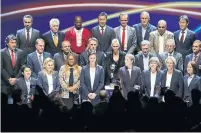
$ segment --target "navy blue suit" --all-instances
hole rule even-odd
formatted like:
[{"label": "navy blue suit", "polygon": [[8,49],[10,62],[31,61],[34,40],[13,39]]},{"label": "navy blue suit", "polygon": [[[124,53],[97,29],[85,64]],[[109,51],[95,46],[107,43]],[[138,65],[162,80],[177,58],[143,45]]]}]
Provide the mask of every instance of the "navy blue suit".
[{"label": "navy blue suit", "polygon": [[[145,94],[146,95],[149,97],[150,97],[151,87],[151,70],[144,70],[142,73],[142,87]],[[162,71],[158,71],[156,75],[155,87],[157,86],[161,86],[162,76],[163,71],[162,73]],[[154,95],[152,95],[158,97],[160,92],[160,90],[156,90],[156,87],[154,90]]]},{"label": "navy blue suit", "polygon": [[104,70],[102,66],[97,65],[96,68],[95,73],[95,77],[94,81],[93,88],[91,88],[91,82],[90,73],[90,69],[89,65],[85,65],[87,66],[83,66],[80,77],[81,92],[80,93],[81,95],[81,99],[84,100],[88,100],[88,94],[91,93],[96,93],[96,95],[95,99],[91,100],[91,103],[94,105],[98,104],[100,101],[99,96],[100,90],[104,88]]},{"label": "navy blue suit", "polygon": [[[183,97],[184,87],[183,89],[184,84],[182,72],[180,70],[174,69],[173,72],[170,84],[170,88],[169,89],[173,91],[176,95],[177,96],[181,98]],[[167,74],[167,70],[166,68],[163,72],[162,77],[161,87],[166,87],[166,80]]]}]

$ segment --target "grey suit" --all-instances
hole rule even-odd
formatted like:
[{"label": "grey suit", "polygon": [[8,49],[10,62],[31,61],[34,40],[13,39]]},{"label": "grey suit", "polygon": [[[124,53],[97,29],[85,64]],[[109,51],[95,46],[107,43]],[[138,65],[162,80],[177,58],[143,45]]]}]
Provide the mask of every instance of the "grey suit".
[{"label": "grey suit", "polygon": [[61,52],[61,47],[62,43],[64,40],[65,34],[63,32],[59,31],[58,32],[57,34],[58,38],[58,43],[57,47],[55,46],[52,35],[51,31],[49,31],[45,33],[42,35],[43,40],[44,38],[45,44],[45,51],[50,53],[53,57],[55,53],[60,52]]},{"label": "grey suit", "polygon": [[[143,56],[143,55],[144,54],[140,53],[136,55],[135,58],[135,66],[139,67],[141,70],[142,72],[144,69]],[[151,57],[155,57],[156,55],[152,53],[149,53],[148,57],[149,55],[149,60]]]},{"label": "grey suit", "polygon": [[81,73],[80,78],[81,92],[80,92],[82,100],[88,100],[88,94],[91,93],[96,93],[97,96],[91,101],[93,105],[95,105],[99,103],[100,101],[99,96],[98,96],[100,92],[100,90],[104,88],[104,71],[103,67],[98,65],[96,66],[95,77],[94,81],[93,88],[91,88],[91,82],[90,73],[90,69],[89,65],[87,65],[83,67]]},{"label": "grey suit", "polygon": [[[158,30],[154,31],[153,30],[150,34],[149,38],[150,44],[150,52],[157,54],[159,53],[159,39],[160,33],[159,35]],[[164,42],[163,47],[164,52],[167,51],[166,47],[166,43],[168,39],[174,39],[173,33],[169,31],[166,30],[164,34],[163,33],[164,38]]]},{"label": "grey suit", "polygon": [[25,33],[26,35],[25,30],[26,30],[25,28],[23,29],[17,30],[17,35],[16,33],[17,41],[17,46],[18,48],[24,50],[22,51],[26,52],[26,56],[27,55],[32,52],[35,51],[35,42],[39,37],[40,39],[40,31],[36,29],[34,29],[32,28],[31,36],[30,40],[30,44],[27,45],[26,42],[26,37]]},{"label": "grey suit", "polygon": [[151,32],[156,30],[156,27],[150,24],[147,25],[146,31],[143,39],[142,36],[142,24],[140,23],[137,24],[135,24],[134,27],[136,31],[137,39],[137,45],[136,50],[139,51],[141,50],[141,47],[140,46],[142,41],[145,40],[149,40],[150,31]]},{"label": "grey suit", "polygon": [[[87,51],[89,50],[85,51],[81,54],[80,54],[79,58],[79,62],[80,66],[84,66],[88,64],[88,59],[89,51]],[[105,56],[103,52],[101,51],[96,51],[96,54],[97,62],[100,66],[104,66]]]},{"label": "grey suit", "polygon": [[123,67],[121,67],[119,71],[119,76],[121,84],[122,89],[123,91],[123,95],[125,99],[127,99],[127,95],[130,91],[134,91],[134,86],[137,85],[141,86],[141,71],[139,67],[133,66],[131,73],[131,78],[129,72],[125,66]]},{"label": "grey suit", "polygon": [[[43,73],[43,71],[42,71],[40,72],[39,72],[37,81],[37,85],[39,85],[42,89],[45,95],[49,95],[48,91],[49,93],[49,88],[47,76]],[[59,91],[60,89],[60,84],[59,80],[58,73],[56,70],[55,72],[52,76],[53,80],[53,91]]]},{"label": "grey suit", "polygon": [[[130,26],[127,26],[127,51],[124,52],[126,52],[132,54],[134,53],[136,46],[137,41],[136,32],[134,28]],[[114,29],[116,36],[120,43],[120,45],[122,45],[121,41],[122,39],[121,30],[121,26],[115,28]],[[121,49],[123,52],[124,50],[125,49]]]},{"label": "grey suit", "polygon": [[195,74],[189,85],[188,87],[188,77],[190,76],[186,75],[184,77],[184,95],[183,99],[184,101],[188,101],[192,102],[191,99],[191,91],[194,89],[199,89],[200,83],[200,77],[196,75]]},{"label": "grey suit", "polygon": [[[183,98],[184,86],[183,76],[181,71],[176,69],[174,69],[173,72],[170,84],[170,90],[172,90],[176,95],[177,96],[181,98]],[[166,87],[166,80],[167,74],[167,70],[166,68],[163,72],[162,76],[162,80],[161,85],[162,87]]]},{"label": "grey suit", "polygon": [[93,27],[91,31],[92,35],[92,37],[96,37],[94,38],[98,39],[99,46],[98,44],[97,50],[99,50],[103,52],[107,52],[111,50],[111,42],[116,36],[113,28],[109,26],[106,25],[105,32],[104,30],[104,35],[101,35],[101,31],[99,29],[99,25],[94,27]]},{"label": "grey suit", "polygon": [[[63,66],[65,62],[64,56],[63,52],[57,52],[59,53],[55,53],[53,58],[55,63],[55,70],[58,71],[60,70],[61,66]],[[75,55],[76,59],[77,63],[79,59],[79,57],[76,53],[72,53]]]},{"label": "grey suit", "polygon": [[17,78],[21,76],[21,66],[22,66],[24,62],[23,63],[24,59],[24,55],[22,50],[16,48],[15,51],[15,65],[13,69],[11,62],[11,57],[8,49],[7,47],[1,50],[1,92],[2,92],[6,94],[10,94],[13,88],[13,86],[11,86],[9,82],[9,78]]},{"label": "grey suit", "polygon": [[[37,78],[38,76],[38,74],[41,70],[38,58],[36,51],[31,53],[27,56],[27,64],[32,70],[32,77]],[[46,58],[50,57],[51,59],[51,57],[50,53],[46,52],[44,52],[43,55],[43,62]]]},{"label": "grey suit", "polygon": [[[176,63],[175,68],[181,71],[182,73],[183,71],[183,59],[181,54],[175,51],[174,50],[173,56],[176,60]],[[160,54],[159,55],[158,57],[161,63],[161,69],[163,70],[167,68],[166,65],[165,61],[168,56],[168,52],[164,52]]]},{"label": "grey suit", "polygon": [[[151,87],[151,71],[149,70],[144,70],[142,73],[142,87],[144,91],[145,95],[148,95],[146,96],[150,97]],[[161,86],[162,72],[163,71],[158,71],[156,75],[155,87],[157,86]],[[160,90],[156,90],[156,88],[154,88],[154,95],[152,95],[158,97],[160,92]]]},{"label": "grey suit", "polygon": [[190,54],[191,52],[192,54],[192,45],[193,43],[196,39],[196,34],[192,31],[188,29],[187,30],[187,34],[185,39],[184,42],[181,42],[179,41],[180,37],[179,39],[180,34],[180,30],[179,30],[175,32],[174,33],[174,38],[176,46],[176,51],[182,54],[183,60],[185,59],[186,55]]},{"label": "grey suit", "polygon": [[[23,94],[27,95],[28,93],[28,91],[26,83],[24,77],[21,77],[16,80],[15,89],[21,89]],[[34,78],[31,78],[30,82],[30,90],[29,94],[32,95],[34,95],[36,91],[34,87],[31,87],[32,86],[36,86],[37,82],[38,81]]]}]

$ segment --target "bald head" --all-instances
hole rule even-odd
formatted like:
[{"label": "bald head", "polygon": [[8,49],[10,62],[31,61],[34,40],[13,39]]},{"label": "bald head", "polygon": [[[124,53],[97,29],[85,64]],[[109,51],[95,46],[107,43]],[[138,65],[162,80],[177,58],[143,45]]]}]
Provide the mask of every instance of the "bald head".
[{"label": "bald head", "polygon": [[74,20],[74,24],[76,29],[79,30],[82,28],[82,20],[81,16],[76,16]]},{"label": "bald head", "polygon": [[163,35],[165,33],[167,26],[167,24],[165,20],[160,20],[159,19],[157,28],[160,35]]}]

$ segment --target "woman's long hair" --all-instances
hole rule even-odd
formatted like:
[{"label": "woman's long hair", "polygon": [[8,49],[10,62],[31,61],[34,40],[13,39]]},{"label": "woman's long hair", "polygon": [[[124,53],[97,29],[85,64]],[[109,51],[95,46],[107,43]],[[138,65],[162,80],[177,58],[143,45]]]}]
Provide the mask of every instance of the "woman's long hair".
[{"label": "woman's long hair", "polygon": [[46,69],[48,63],[51,62],[53,63],[53,69],[49,74],[54,74],[55,73],[54,68],[54,60],[53,59],[48,57],[48,58],[45,59],[43,65],[43,71],[42,69],[43,73],[44,74],[46,74],[44,75],[48,74],[48,73]]}]

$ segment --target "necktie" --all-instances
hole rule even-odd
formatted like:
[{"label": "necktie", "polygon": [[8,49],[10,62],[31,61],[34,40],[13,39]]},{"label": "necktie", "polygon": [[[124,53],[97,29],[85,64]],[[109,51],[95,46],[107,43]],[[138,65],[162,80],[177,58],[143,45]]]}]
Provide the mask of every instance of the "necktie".
[{"label": "necktie", "polygon": [[58,46],[58,42],[56,34],[53,35],[53,40],[56,47]]},{"label": "necktie", "polygon": [[70,73],[69,82],[69,86],[73,86],[74,79],[73,76],[73,68],[70,68]]},{"label": "necktie", "polygon": [[124,50],[125,37],[125,27],[123,27],[122,38],[122,49]]},{"label": "necktie", "polygon": [[27,47],[30,43],[30,38],[29,29],[27,29],[27,34],[26,43]]},{"label": "necktie", "polygon": [[42,71],[43,60],[42,62],[42,54],[40,54],[39,57],[39,63]]},{"label": "necktie", "polygon": [[194,60],[193,61],[197,62],[197,57],[199,56],[195,55],[194,58]]},{"label": "necktie", "polygon": [[102,26],[101,31],[101,35],[104,35],[104,28]]},{"label": "necktie", "polygon": [[184,40],[184,33],[186,32],[182,31],[182,36],[181,34],[180,42],[183,42]]},{"label": "necktie", "polygon": [[15,63],[15,59],[14,50],[12,50],[11,55],[12,66],[14,69]]}]

